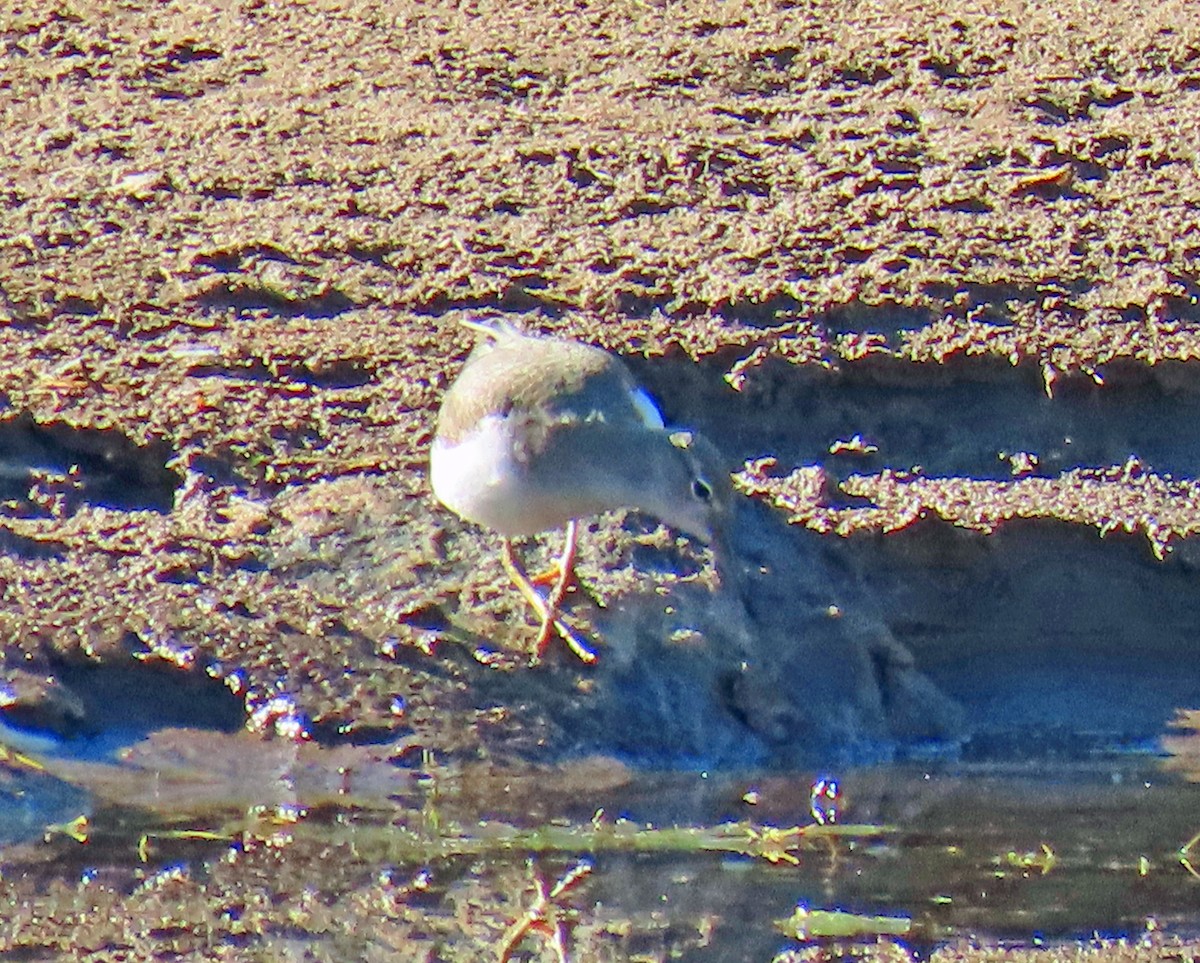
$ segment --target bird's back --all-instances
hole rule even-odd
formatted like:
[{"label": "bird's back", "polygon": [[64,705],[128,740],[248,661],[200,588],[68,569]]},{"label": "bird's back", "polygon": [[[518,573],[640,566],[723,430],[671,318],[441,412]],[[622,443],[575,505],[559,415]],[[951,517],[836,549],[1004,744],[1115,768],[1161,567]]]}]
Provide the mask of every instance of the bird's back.
[{"label": "bird's back", "polygon": [[527,336],[507,329],[489,330],[491,338],[480,342],[445,395],[438,419],[437,436],[454,445],[488,415],[552,425],[599,420],[616,425],[661,427],[661,416],[638,386],[625,365],[618,358],[597,347],[563,339]]}]

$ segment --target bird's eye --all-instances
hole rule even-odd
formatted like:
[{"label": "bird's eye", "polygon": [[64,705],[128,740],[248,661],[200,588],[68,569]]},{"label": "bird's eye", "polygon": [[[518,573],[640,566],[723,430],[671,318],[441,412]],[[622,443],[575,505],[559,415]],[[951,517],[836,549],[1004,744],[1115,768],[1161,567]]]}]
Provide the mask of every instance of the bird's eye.
[{"label": "bird's eye", "polygon": [[702,479],[697,478],[692,481],[691,487],[692,493],[697,499],[705,502],[710,501],[713,495],[712,487],[708,483]]}]

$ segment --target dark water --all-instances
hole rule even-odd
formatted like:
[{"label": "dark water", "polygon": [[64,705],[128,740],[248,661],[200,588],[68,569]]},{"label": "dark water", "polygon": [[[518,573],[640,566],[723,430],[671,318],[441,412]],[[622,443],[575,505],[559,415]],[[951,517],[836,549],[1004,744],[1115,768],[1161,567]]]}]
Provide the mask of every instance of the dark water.
[{"label": "dark water", "polygon": [[[430,786],[390,763],[373,772],[364,766],[362,783],[341,807],[326,796],[291,829],[296,839],[349,844],[357,862],[349,879],[425,873],[442,878],[445,891],[427,902],[429,913],[449,913],[467,856],[473,884],[510,892],[531,856],[551,879],[584,859],[593,869],[572,900],[586,917],[645,919],[651,909],[660,925],[687,930],[706,920],[712,933],[682,957],[709,960],[763,959],[792,944],[776,925],[797,907],[910,920],[904,942],[918,948],[962,937],[1021,942],[1144,934],[1148,927],[1189,936],[1200,932],[1200,880],[1188,868],[1200,855],[1184,848],[1200,830],[1200,787],[1164,770],[1155,759],[1137,758],[1066,765],[888,767],[836,773],[780,775],[638,774],[618,789],[566,791],[550,773],[506,797],[463,776],[437,797],[438,820],[413,815],[431,808]],[[188,813],[185,798],[142,810],[146,783],[130,780],[127,806],[113,805],[113,772],[101,780],[103,803],[45,772],[23,774],[0,793],[0,870],[11,875],[39,846],[60,848],[55,860],[36,860],[42,886],[155,871],[155,860],[204,874],[228,851],[228,840],[165,841],[156,847],[148,867],[137,858],[139,837],[158,826],[229,827],[246,811],[246,786],[233,765],[209,769],[204,814]],[[731,822],[780,827],[813,825],[815,780],[837,781],[838,790],[816,800],[820,820],[880,828],[879,834],[801,844],[780,862],[701,847],[661,845],[654,831],[680,825],[710,829]],[[64,843],[60,832],[39,843],[45,824],[64,822],[83,811],[92,813],[90,846]],[[595,829],[627,819],[644,831],[639,844],[613,846]],[[345,886],[347,866],[339,863],[326,880],[312,878],[314,887]],[[219,769],[230,779],[228,812],[221,816]],[[402,827],[419,826],[415,848],[398,847]],[[546,844],[545,827],[554,827],[559,843]],[[315,749],[307,767],[319,767],[322,750]]]},{"label": "dark water", "polygon": [[[800,865],[783,867],[731,857],[642,864],[642,878],[633,891],[638,858],[621,857],[612,871],[612,892],[635,891],[649,897],[656,886],[677,907],[685,901],[693,911],[743,915],[747,931],[771,944],[770,920],[787,916],[798,902],[864,914],[910,917],[918,942],[970,935],[1028,941],[1038,938],[1139,934],[1153,917],[1157,925],[1190,932],[1200,929],[1200,883],[1182,863],[1180,850],[1200,829],[1200,787],[1168,775],[1145,761],[1038,771],[1030,768],[883,769],[844,774],[838,817],[842,822],[888,824],[896,831],[875,840],[848,842],[799,853]],[[811,821],[808,779],[730,780],[724,778],[691,783],[685,780],[638,790],[628,801],[629,816],[650,821],[684,820],[703,811],[710,820],[747,817],[766,824],[789,825]],[[759,803],[751,807],[738,798],[745,785],[758,788]],[[670,886],[674,872],[694,877],[686,886]]]}]

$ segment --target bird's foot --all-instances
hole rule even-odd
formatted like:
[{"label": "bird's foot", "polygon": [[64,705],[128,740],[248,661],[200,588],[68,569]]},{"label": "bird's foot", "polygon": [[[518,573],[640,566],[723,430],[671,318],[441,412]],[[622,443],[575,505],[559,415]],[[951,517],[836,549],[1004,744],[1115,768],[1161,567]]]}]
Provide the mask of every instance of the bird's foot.
[{"label": "bird's foot", "polygon": [[570,650],[582,661],[588,664],[594,664],[598,659],[596,653],[580,640],[574,631],[551,610],[547,609],[546,613],[542,616],[542,622],[534,643],[534,653],[531,659],[531,664],[538,664],[549,645],[551,630],[555,630]]},{"label": "bird's foot", "polygon": [[537,590],[532,579],[523,571],[514,558],[511,542],[505,538],[503,544],[502,559],[509,576],[541,622],[534,642],[531,664],[537,665],[544,656],[549,643],[552,632],[556,632],[579,659],[588,664],[594,664],[598,658],[595,652],[585,644],[559,614],[561,602],[573,580],[573,533],[569,533],[569,549],[559,563],[557,577],[548,595],[544,596]]},{"label": "bird's foot", "polygon": [[[556,586],[560,581],[564,581],[564,574],[559,564],[555,563],[538,572],[528,574],[529,583],[536,586]],[[577,582],[573,568],[565,573],[565,586],[564,594],[574,588]]]}]

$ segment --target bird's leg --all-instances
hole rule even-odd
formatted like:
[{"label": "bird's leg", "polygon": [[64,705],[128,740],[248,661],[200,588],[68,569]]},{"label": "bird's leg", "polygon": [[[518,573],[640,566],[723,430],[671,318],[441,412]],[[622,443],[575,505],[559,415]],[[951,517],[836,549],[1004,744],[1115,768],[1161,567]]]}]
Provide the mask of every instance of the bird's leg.
[{"label": "bird's leg", "polygon": [[598,660],[596,654],[581,641],[566,623],[556,613],[570,581],[577,539],[577,524],[573,521],[568,525],[567,543],[560,559],[561,570],[558,580],[547,599],[542,596],[518,564],[514,556],[512,541],[507,536],[502,539],[502,562],[510,578],[541,621],[535,641],[533,663],[539,662],[547,646],[551,629],[555,630],[576,656],[586,663],[593,663]]},{"label": "bird's leg", "polygon": [[[567,524],[563,550],[558,560],[558,576],[546,600],[547,609],[553,614],[557,612],[573,577],[578,537],[578,521],[572,518]],[[535,651],[540,655],[548,643],[550,625],[544,621],[535,643]],[[564,641],[582,658],[584,658],[570,641],[564,637]],[[596,657],[589,651],[593,661]]]},{"label": "bird's leg", "polygon": [[[555,562],[538,572],[527,574],[530,584],[540,586],[554,586],[560,596],[564,594],[574,580],[574,567],[575,551],[578,535],[578,520],[569,520],[567,527],[567,542],[561,555]],[[565,582],[561,589],[557,586]]]},{"label": "bird's leg", "polygon": [[[531,584],[538,586],[557,586],[565,577],[568,589],[574,580],[573,562],[574,558],[574,551],[572,546],[570,566],[564,570],[561,556],[543,570],[528,574],[528,578]],[[576,524],[572,522],[568,524]]]}]

